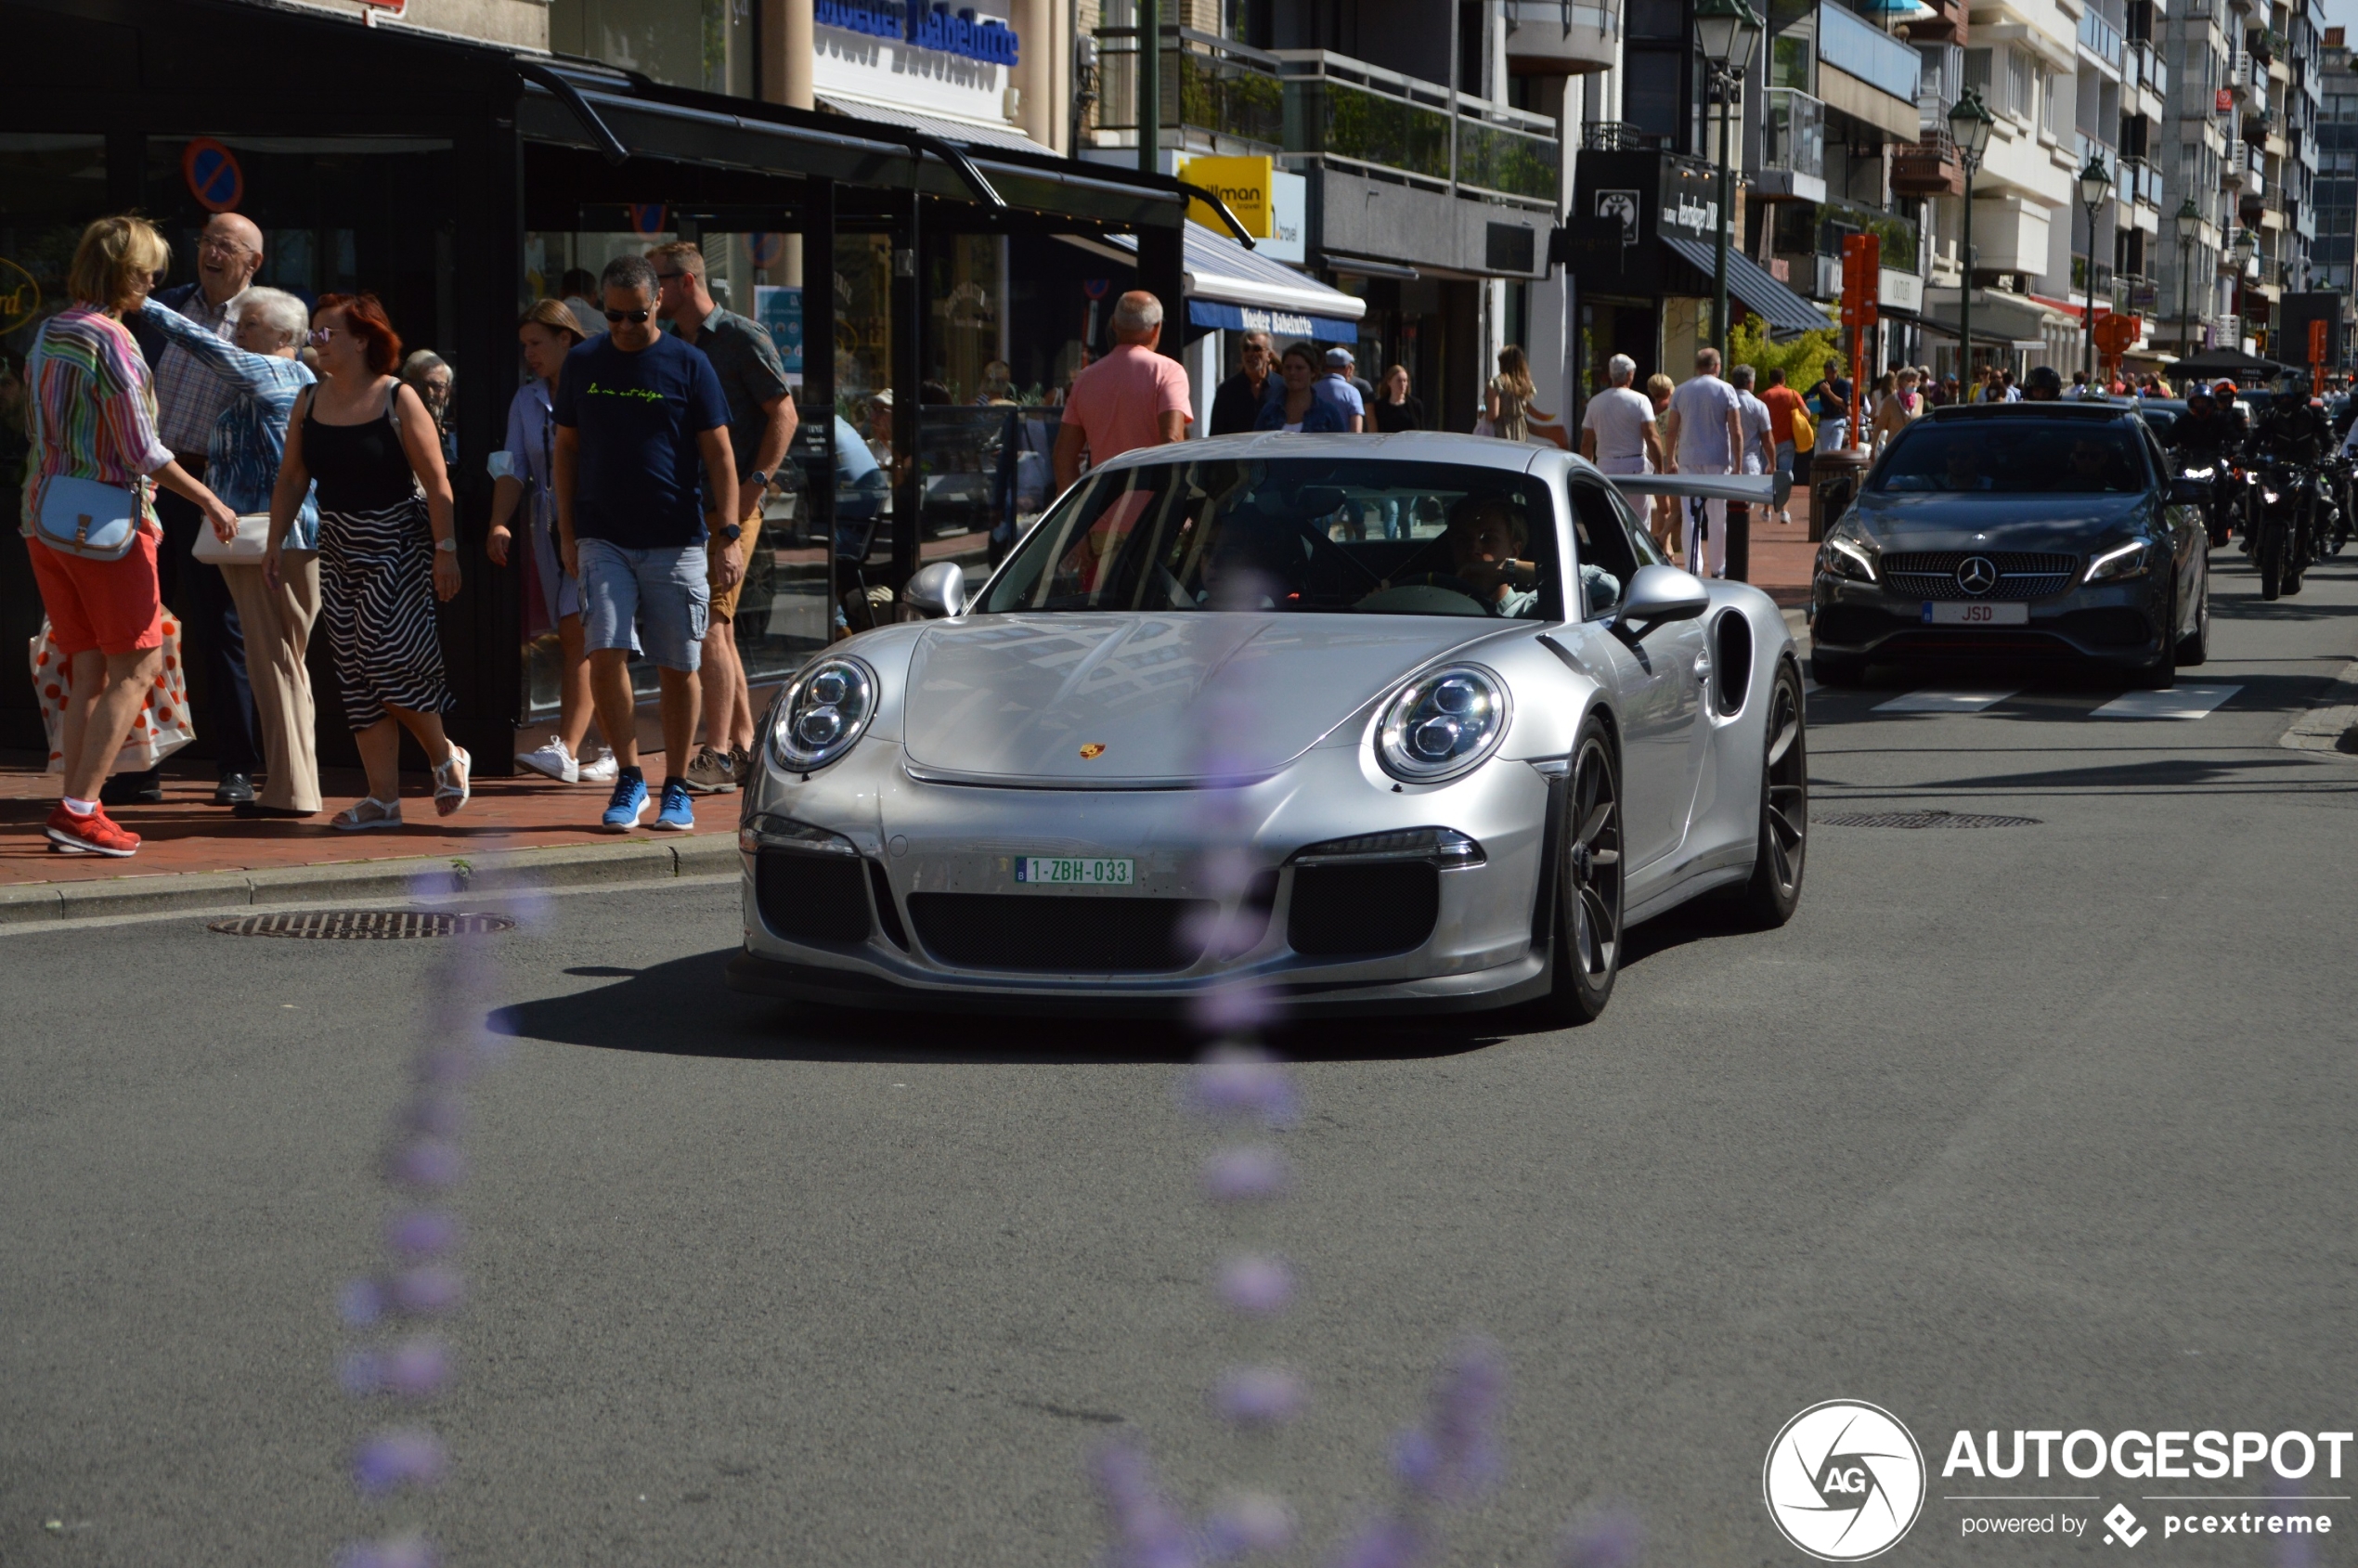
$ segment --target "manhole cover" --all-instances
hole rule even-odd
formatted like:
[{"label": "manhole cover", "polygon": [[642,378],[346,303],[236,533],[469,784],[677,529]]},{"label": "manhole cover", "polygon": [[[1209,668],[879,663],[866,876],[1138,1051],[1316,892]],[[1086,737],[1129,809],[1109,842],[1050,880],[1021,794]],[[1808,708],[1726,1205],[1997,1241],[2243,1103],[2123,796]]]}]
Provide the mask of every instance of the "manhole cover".
[{"label": "manhole cover", "polygon": [[210,923],[209,930],[227,935],[343,940],[387,940],[489,934],[511,929],[516,922],[511,917],[495,914],[384,910],[345,910],[279,913],[225,919]]},{"label": "manhole cover", "polygon": [[1915,829],[1978,829],[2040,825],[2040,820],[2027,817],[1955,812],[1940,810],[1911,811],[1846,813],[1812,818],[1820,825]]}]

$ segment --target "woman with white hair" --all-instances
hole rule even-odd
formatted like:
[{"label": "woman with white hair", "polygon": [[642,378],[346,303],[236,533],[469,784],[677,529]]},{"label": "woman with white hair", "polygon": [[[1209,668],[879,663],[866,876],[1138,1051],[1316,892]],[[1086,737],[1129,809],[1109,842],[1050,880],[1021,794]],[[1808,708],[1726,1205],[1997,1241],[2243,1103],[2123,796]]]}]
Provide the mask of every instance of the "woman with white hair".
[{"label": "woman with white hair", "polygon": [[309,312],[298,298],[279,290],[254,286],[240,295],[229,342],[150,298],[144,318],[236,390],[210,434],[206,470],[208,484],[240,518],[240,533],[258,536],[254,554],[219,564],[239,615],[252,691],[264,745],[266,778],[258,797],[233,807],[240,818],[302,818],[322,809],[316,754],[315,708],[305,660],[308,637],[320,603],[316,500],[307,491],[290,532],[278,587],[265,580],[261,552],[291,414],[299,394],[317,379],[296,356],[309,334]]}]

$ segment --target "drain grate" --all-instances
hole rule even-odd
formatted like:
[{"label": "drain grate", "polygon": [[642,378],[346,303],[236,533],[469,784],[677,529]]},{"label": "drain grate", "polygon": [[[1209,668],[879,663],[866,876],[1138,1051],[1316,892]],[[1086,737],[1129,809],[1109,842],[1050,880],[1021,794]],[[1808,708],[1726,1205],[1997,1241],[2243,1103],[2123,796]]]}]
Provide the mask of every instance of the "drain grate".
[{"label": "drain grate", "polygon": [[209,923],[209,930],[225,935],[335,940],[390,940],[492,934],[512,928],[515,919],[504,915],[389,910],[345,910],[279,913],[225,919]]},{"label": "drain grate", "polygon": [[1972,829],[2014,827],[2041,824],[2041,820],[2028,817],[1953,812],[1943,810],[1907,811],[1846,813],[1812,818],[1820,825],[1910,829]]}]

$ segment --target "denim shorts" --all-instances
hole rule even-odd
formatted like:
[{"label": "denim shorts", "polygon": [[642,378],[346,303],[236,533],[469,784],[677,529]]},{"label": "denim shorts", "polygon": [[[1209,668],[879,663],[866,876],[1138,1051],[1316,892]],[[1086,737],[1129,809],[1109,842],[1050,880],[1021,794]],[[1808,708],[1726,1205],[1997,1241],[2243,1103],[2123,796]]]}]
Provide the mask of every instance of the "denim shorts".
[{"label": "denim shorts", "polygon": [[701,642],[707,628],[709,597],[707,556],[704,545],[638,550],[627,549],[595,538],[577,539],[586,650],[631,649],[634,623],[647,656],[660,667],[693,673],[700,667]]}]

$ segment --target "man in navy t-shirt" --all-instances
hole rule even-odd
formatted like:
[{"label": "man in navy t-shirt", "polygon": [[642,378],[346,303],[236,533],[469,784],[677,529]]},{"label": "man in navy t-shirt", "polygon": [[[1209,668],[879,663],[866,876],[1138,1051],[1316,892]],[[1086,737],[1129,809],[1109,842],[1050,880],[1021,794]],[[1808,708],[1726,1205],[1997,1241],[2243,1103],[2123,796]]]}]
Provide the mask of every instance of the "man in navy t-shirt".
[{"label": "man in navy t-shirt", "polygon": [[[694,825],[684,770],[699,719],[698,666],[713,579],[725,589],[743,576],[743,555],[735,541],[736,478],[724,392],[706,355],[662,332],[654,317],[658,283],[646,258],[628,254],[608,264],[600,281],[608,331],[576,347],[564,363],[554,401],[553,476],[564,564],[579,583],[594,701],[619,763],[615,791],[602,822],[615,832],[634,828],[650,802],[635,745],[635,703],[628,666],[635,622],[646,651],[659,667],[667,773],[655,828],[686,831]],[[709,481],[720,548],[706,555],[707,527],[700,512],[699,462]]]}]

